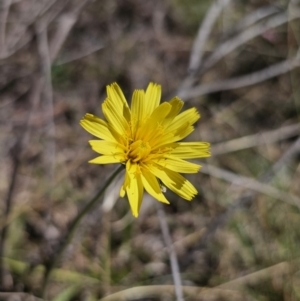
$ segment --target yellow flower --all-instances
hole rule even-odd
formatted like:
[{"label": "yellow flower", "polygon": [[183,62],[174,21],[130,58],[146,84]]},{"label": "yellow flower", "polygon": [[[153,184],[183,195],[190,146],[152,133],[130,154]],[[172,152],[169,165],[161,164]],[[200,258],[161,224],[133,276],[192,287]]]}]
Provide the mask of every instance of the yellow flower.
[{"label": "yellow flower", "polygon": [[175,96],[171,101],[160,104],[161,94],[161,86],[153,83],[149,84],[147,90],[135,90],[133,94],[130,108],[119,86],[114,83],[107,87],[107,99],[102,103],[102,108],[106,121],[91,114],[86,114],[80,123],[84,129],[101,140],[89,140],[92,149],[102,155],[88,162],[96,164],[120,163],[126,166],[125,179],[120,191],[121,198],[127,193],[133,216],[138,216],[143,197],[144,189],[158,201],[169,204],[163,193],[160,182],[186,200],[191,200],[197,193],[195,187],[179,173],[197,173],[201,166],[184,160],[210,156],[209,143],[201,142],[179,142],[194,130],[193,124],[201,117],[196,109],[192,108],[180,113],[184,102]]}]

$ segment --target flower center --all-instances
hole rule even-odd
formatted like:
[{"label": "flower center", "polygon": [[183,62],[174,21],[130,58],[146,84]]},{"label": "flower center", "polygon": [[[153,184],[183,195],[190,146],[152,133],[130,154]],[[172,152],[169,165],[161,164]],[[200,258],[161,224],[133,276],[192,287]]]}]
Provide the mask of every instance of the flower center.
[{"label": "flower center", "polygon": [[137,140],[130,144],[129,149],[128,155],[128,159],[135,163],[144,159],[150,154],[151,150],[151,148],[148,142],[145,142],[141,140]]}]

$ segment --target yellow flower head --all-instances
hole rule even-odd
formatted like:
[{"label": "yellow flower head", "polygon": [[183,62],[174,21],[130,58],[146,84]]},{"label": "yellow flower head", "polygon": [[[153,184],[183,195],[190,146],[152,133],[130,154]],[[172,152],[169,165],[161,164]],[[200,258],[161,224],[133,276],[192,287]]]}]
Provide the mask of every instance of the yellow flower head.
[{"label": "yellow flower head", "polygon": [[168,188],[186,200],[191,200],[197,193],[195,187],[179,173],[197,173],[201,166],[184,160],[210,156],[209,143],[201,142],[179,142],[194,130],[193,124],[201,117],[196,109],[192,108],[181,113],[183,102],[177,96],[168,102],[160,104],[161,94],[161,86],[153,83],[149,84],[147,90],[135,90],[133,94],[130,108],[119,86],[114,83],[107,87],[107,99],[102,103],[102,108],[106,121],[91,114],[86,114],[80,123],[84,129],[101,140],[89,140],[92,149],[102,155],[88,162],[96,164],[120,163],[126,166],[125,179],[120,191],[122,197],[127,193],[133,215],[138,216],[143,196],[144,189],[158,201],[169,204],[164,195],[158,179]]}]

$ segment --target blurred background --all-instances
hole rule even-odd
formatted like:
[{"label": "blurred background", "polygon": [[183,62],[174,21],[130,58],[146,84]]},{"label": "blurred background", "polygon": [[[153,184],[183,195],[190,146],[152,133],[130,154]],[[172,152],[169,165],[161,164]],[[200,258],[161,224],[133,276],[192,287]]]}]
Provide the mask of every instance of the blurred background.
[{"label": "blurred background", "polygon": [[[300,0],[146,0],[0,0],[0,7],[0,250],[0,300],[37,300],[41,293],[44,267],[56,251],[71,221],[101,186],[104,178],[114,170],[115,166],[90,165],[86,162],[96,156],[87,144],[92,137],[79,126],[79,121],[87,112],[102,116],[100,106],[106,95],[105,86],[113,82],[120,84],[129,102],[134,89],[145,89],[150,81],[162,84],[164,101],[178,94],[185,102],[185,109],[196,106],[202,115],[188,141],[209,141],[212,145],[212,157],[198,162],[203,166],[199,174],[188,177],[200,192],[192,202],[188,202],[167,190],[171,205],[163,207],[173,246],[178,259],[185,300],[300,300],[300,137],[300,53]],[[168,249],[164,240],[154,200],[145,195],[139,219],[132,218],[127,199],[117,198],[123,175],[107,191],[104,197],[82,222],[51,276],[48,291],[50,300],[97,300],[118,292],[128,290],[108,300],[176,300],[172,290],[173,280]]]}]

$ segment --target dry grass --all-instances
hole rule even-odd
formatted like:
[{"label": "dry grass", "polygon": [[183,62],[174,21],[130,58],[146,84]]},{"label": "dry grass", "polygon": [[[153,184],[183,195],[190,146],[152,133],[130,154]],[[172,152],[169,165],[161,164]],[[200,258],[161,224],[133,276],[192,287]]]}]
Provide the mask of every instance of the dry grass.
[{"label": "dry grass", "polygon": [[[87,161],[94,156],[87,143],[90,137],[79,125],[80,118],[87,112],[100,114],[100,103],[105,99],[105,85],[117,81],[129,99],[134,88],[145,88],[149,81],[161,83],[165,100],[179,94],[186,102],[185,107],[196,106],[203,115],[190,139],[210,141],[215,151],[210,159],[203,161],[203,172],[190,178],[199,190],[198,196],[190,203],[167,191],[171,206],[164,206],[166,220],[178,261],[185,300],[299,300],[300,213],[299,124],[300,101],[299,78],[300,5],[295,1],[221,1],[198,1],[192,0],[138,1],[134,0],[118,1],[65,1],[3,0],[0,4],[0,180],[0,227],[1,231],[0,254],[0,300],[33,300],[40,297],[44,266],[54,253],[70,223],[114,167],[89,165]],[[120,184],[115,184],[81,224],[50,279],[48,298],[55,300],[174,300],[174,287],[169,255],[161,231],[159,218],[152,198],[145,197],[139,219],[132,218],[126,199],[118,199],[116,192]]]}]

